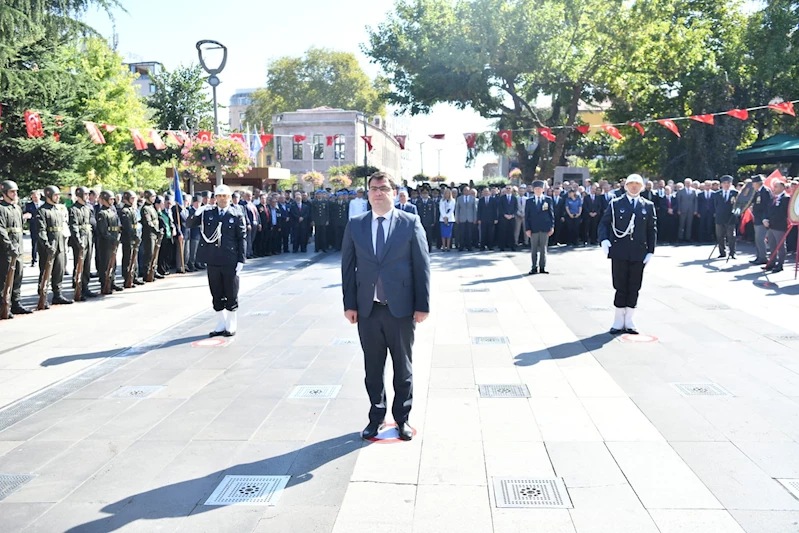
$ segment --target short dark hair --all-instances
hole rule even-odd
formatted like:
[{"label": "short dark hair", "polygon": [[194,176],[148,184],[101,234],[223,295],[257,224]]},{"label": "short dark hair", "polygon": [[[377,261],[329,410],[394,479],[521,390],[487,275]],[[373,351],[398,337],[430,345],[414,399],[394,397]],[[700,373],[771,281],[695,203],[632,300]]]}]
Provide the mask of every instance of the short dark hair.
[{"label": "short dark hair", "polygon": [[383,180],[388,181],[391,188],[396,190],[398,187],[394,180],[392,176],[385,172],[379,171],[374,173],[368,178],[367,183],[367,188],[369,188],[371,184],[372,180]]}]

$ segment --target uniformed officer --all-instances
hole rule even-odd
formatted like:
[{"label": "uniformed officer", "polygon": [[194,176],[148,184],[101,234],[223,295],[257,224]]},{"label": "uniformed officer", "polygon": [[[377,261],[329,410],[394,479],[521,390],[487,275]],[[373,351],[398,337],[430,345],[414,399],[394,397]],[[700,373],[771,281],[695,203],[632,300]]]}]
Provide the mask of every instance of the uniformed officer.
[{"label": "uniformed officer", "polygon": [[139,277],[138,266],[138,261],[133,261],[133,257],[134,251],[137,251],[142,241],[141,228],[137,214],[136,201],[136,195],[134,191],[125,191],[122,196],[122,200],[123,206],[118,211],[121,229],[120,236],[120,241],[122,249],[122,267],[121,274],[123,278],[123,286],[126,288],[131,288],[135,285],[143,285],[144,281]]},{"label": "uniformed officer", "polygon": [[33,312],[20,304],[23,269],[22,255],[23,249],[23,229],[22,210],[18,203],[18,188],[15,182],[7,180],[0,183],[0,193],[2,197],[0,201],[0,291],[0,302],[4,303],[6,283],[8,276],[9,270],[13,265],[14,270],[13,277],[11,281],[10,306],[8,318],[13,318],[14,314],[29,314]]},{"label": "uniformed officer", "polygon": [[[64,233],[64,228],[66,220],[66,209],[59,204],[60,194],[58,187],[52,185],[44,188],[45,202],[37,212],[38,232],[38,241],[40,261],[40,268],[39,283],[41,290],[46,292],[47,288],[41,283],[48,268],[48,262],[52,264],[49,275],[53,293],[52,305],[72,304],[73,300],[64,297],[62,293],[62,285],[66,263],[66,245]],[[45,298],[44,305],[45,310],[50,307]]]},{"label": "uniformed officer", "polygon": [[639,196],[644,186],[643,178],[637,174],[631,174],[626,181],[626,194],[612,199],[602,217],[598,231],[603,253],[612,260],[613,287],[616,291],[614,300],[615,318],[610,330],[611,334],[627,333],[632,334],[639,333],[633,321],[645,265],[651,260],[655,250],[657,231],[657,219],[653,203]]},{"label": "uniformed officer", "polygon": [[99,199],[101,207],[97,215],[97,240],[98,246],[97,253],[100,259],[99,264],[101,268],[99,274],[101,290],[102,294],[109,294],[113,291],[123,291],[123,286],[116,284],[116,255],[117,247],[120,241],[120,222],[117,212],[113,207],[114,196],[111,191],[103,190],[100,194]]},{"label": "uniformed officer", "polygon": [[142,254],[142,264],[144,268],[143,277],[146,280],[150,280],[151,268],[155,270],[152,274],[154,279],[163,279],[164,276],[157,272],[157,258],[153,262],[153,258],[158,240],[162,238],[164,233],[160,225],[160,218],[156,209],[153,204],[156,198],[156,193],[152,190],[144,190],[144,197],[145,203],[141,209],[142,239],[142,245],[140,253]]},{"label": "uniformed officer", "polygon": [[766,246],[766,241],[768,228],[763,224],[763,220],[768,218],[768,209],[772,202],[773,196],[772,191],[763,184],[763,178],[759,174],[752,177],[753,187],[755,191],[752,205],[752,209],[755,237],[756,257],[749,262],[758,265],[766,265],[768,257]]},{"label": "uniformed officer", "polygon": [[327,246],[327,233],[330,220],[329,204],[323,197],[325,191],[317,190],[315,196],[315,200],[311,206],[312,212],[312,220],[314,227],[314,232],[315,236],[314,243],[316,252],[326,252]]},{"label": "uniformed officer", "polygon": [[345,229],[349,218],[348,214],[347,191],[339,191],[336,195],[336,199],[331,205],[331,225],[334,231],[334,236],[332,242],[333,247],[337,251],[341,251],[342,242]]},{"label": "uniformed officer", "polygon": [[76,294],[78,293],[76,284],[81,282],[80,296],[75,298],[82,302],[89,298],[96,297],[97,294],[89,290],[90,275],[92,262],[93,244],[93,236],[92,219],[94,215],[94,209],[87,203],[89,188],[81,186],[76,189],[75,196],[75,202],[69,210],[69,222],[70,236],[69,243],[73,250],[73,272],[77,277],[79,261],[82,253],[83,261],[81,280],[75,278],[73,284],[76,288]]},{"label": "uniformed officer", "polygon": [[713,196],[714,201],[715,223],[715,230],[718,248],[720,253],[719,258],[726,258],[726,249],[729,248],[730,258],[735,258],[736,245],[735,236],[736,217],[733,211],[738,193],[732,186],[733,177],[726,175],[721,177],[721,190],[715,192]]},{"label": "uniformed officer", "polygon": [[232,336],[236,334],[239,284],[239,274],[244,265],[246,254],[246,221],[244,213],[235,206],[231,205],[231,192],[229,186],[221,185],[215,188],[216,207],[202,206],[187,220],[188,227],[201,227],[201,240],[197,254],[198,261],[206,263],[208,280],[213,302],[213,307],[217,314],[218,320],[215,328],[208,336]]}]

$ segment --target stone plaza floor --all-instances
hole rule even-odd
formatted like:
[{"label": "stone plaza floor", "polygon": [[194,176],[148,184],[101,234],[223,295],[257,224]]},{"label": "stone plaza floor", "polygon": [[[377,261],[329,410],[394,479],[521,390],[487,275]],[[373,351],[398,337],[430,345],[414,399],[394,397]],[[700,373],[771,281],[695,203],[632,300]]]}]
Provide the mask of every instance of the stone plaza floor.
[{"label": "stone plaza floor", "polygon": [[[398,442],[389,428],[376,443],[360,440],[368,409],[357,330],[343,318],[338,254],[293,254],[248,262],[243,273],[238,335],[217,346],[205,340],[214,323],[204,274],[176,276],[133,290],[0,323],[0,533],[181,532],[614,533],[799,533],[799,284],[793,280],[793,266],[767,279],[747,263],[747,252],[734,261],[706,260],[711,246],[663,246],[646,270],[637,319],[640,337],[612,337],[606,333],[612,318],[610,265],[597,248],[551,249],[547,276],[523,276],[530,268],[529,253],[433,253],[432,314],[417,330],[414,358],[415,398],[410,422],[417,432],[412,442]],[[390,364],[385,378],[391,399]]]}]

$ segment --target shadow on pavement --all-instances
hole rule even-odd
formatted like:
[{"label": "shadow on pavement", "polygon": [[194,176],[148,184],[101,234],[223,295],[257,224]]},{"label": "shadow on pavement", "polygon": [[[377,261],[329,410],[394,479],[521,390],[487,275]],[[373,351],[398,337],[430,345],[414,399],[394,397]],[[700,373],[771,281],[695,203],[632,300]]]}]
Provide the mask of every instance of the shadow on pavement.
[{"label": "shadow on pavement", "polygon": [[531,352],[522,353],[515,356],[514,363],[517,366],[532,366],[545,359],[564,359],[580,355],[600,348],[606,344],[614,340],[614,336],[607,333],[603,333],[568,343],[564,343],[544,349]]},{"label": "shadow on pavement", "polygon": [[[120,349],[116,348],[115,349],[97,352],[60,356],[47,359],[42,362],[40,366],[45,367],[54,366],[80,360],[102,359],[116,356],[123,357],[137,355],[144,353],[128,347]],[[197,336],[186,337],[172,340],[162,345],[149,347],[148,351],[156,349],[161,349],[184,344],[190,344],[195,341],[208,338],[207,335],[195,335]]]},{"label": "shadow on pavement", "polygon": [[352,433],[308,445],[300,449],[254,462],[241,464],[212,472],[202,477],[179,482],[129,496],[103,507],[102,512],[112,515],[70,528],[64,533],[94,533],[115,531],[139,520],[155,520],[167,518],[176,518],[218,510],[220,506],[205,506],[204,503],[225,475],[291,475],[286,491],[313,479],[313,472],[324,465],[347,455],[368,444],[360,438],[359,433]]}]

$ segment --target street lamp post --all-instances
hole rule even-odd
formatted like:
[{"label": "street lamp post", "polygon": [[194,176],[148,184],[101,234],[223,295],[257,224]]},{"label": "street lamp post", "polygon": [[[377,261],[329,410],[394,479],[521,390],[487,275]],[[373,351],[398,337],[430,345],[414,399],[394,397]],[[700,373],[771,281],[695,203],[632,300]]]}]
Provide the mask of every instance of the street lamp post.
[{"label": "street lamp post", "polygon": [[424,175],[423,166],[423,150],[422,148],[425,143],[424,141],[419,143],[420,153],[420,174]]},{"label": "street lamp post", "polygon": [[[221,81],[217,76],[225,67],[227,56],[227,48],[219,42],[211,40],[203,40],[196,43],[200,63],[202,67],[210,76],[207,81],[212,88],[214,115],[214,135],[219,136],[218,117],[217,92],[216,90]],[[208,52],[213,50],[222,50],[221,62],[215,67],[207,62],[209,61]],[[221,165],[217,164],[215,167],[216,175],[216,185],[222,185],[223,182]]]},{"label": "street lamp post", "polygon": [[438,150],[437,148],[438,156],[438,168],[437,175],[440,176],[441,176],[441,170],[440,166],[441,158],[441,151],[444,149],[439,148]]},{"label": "street lamp post", "polygon": [[311,172],[314,172],[314,143],[312,142],[308,142],[310,143],[307,143],[309,147],[311,164]]},{"label": "street lamp post", "polygon": [[[189,133],[190,138],[193,138],[199,129],[200,120],[199,116],[183,115],[183,129]],[[195,190],[194,176],[192,174],[189,181],[189,190],[192,197],[194,196]]]},{"label": "street lamp post", "polygon": [[[368,144],[366,140],[367,139],[363,139],[364,145],[364,159],[363,163],[364,169],[364,182],[365,184],[368,172]],[[368,133],[367,128],[366,116],[365,113],[361,113],[359,112],[356,117],[356,126],[357,124],[357,119],[362,120],[363,124],[363,136],[366,137]]]}]

